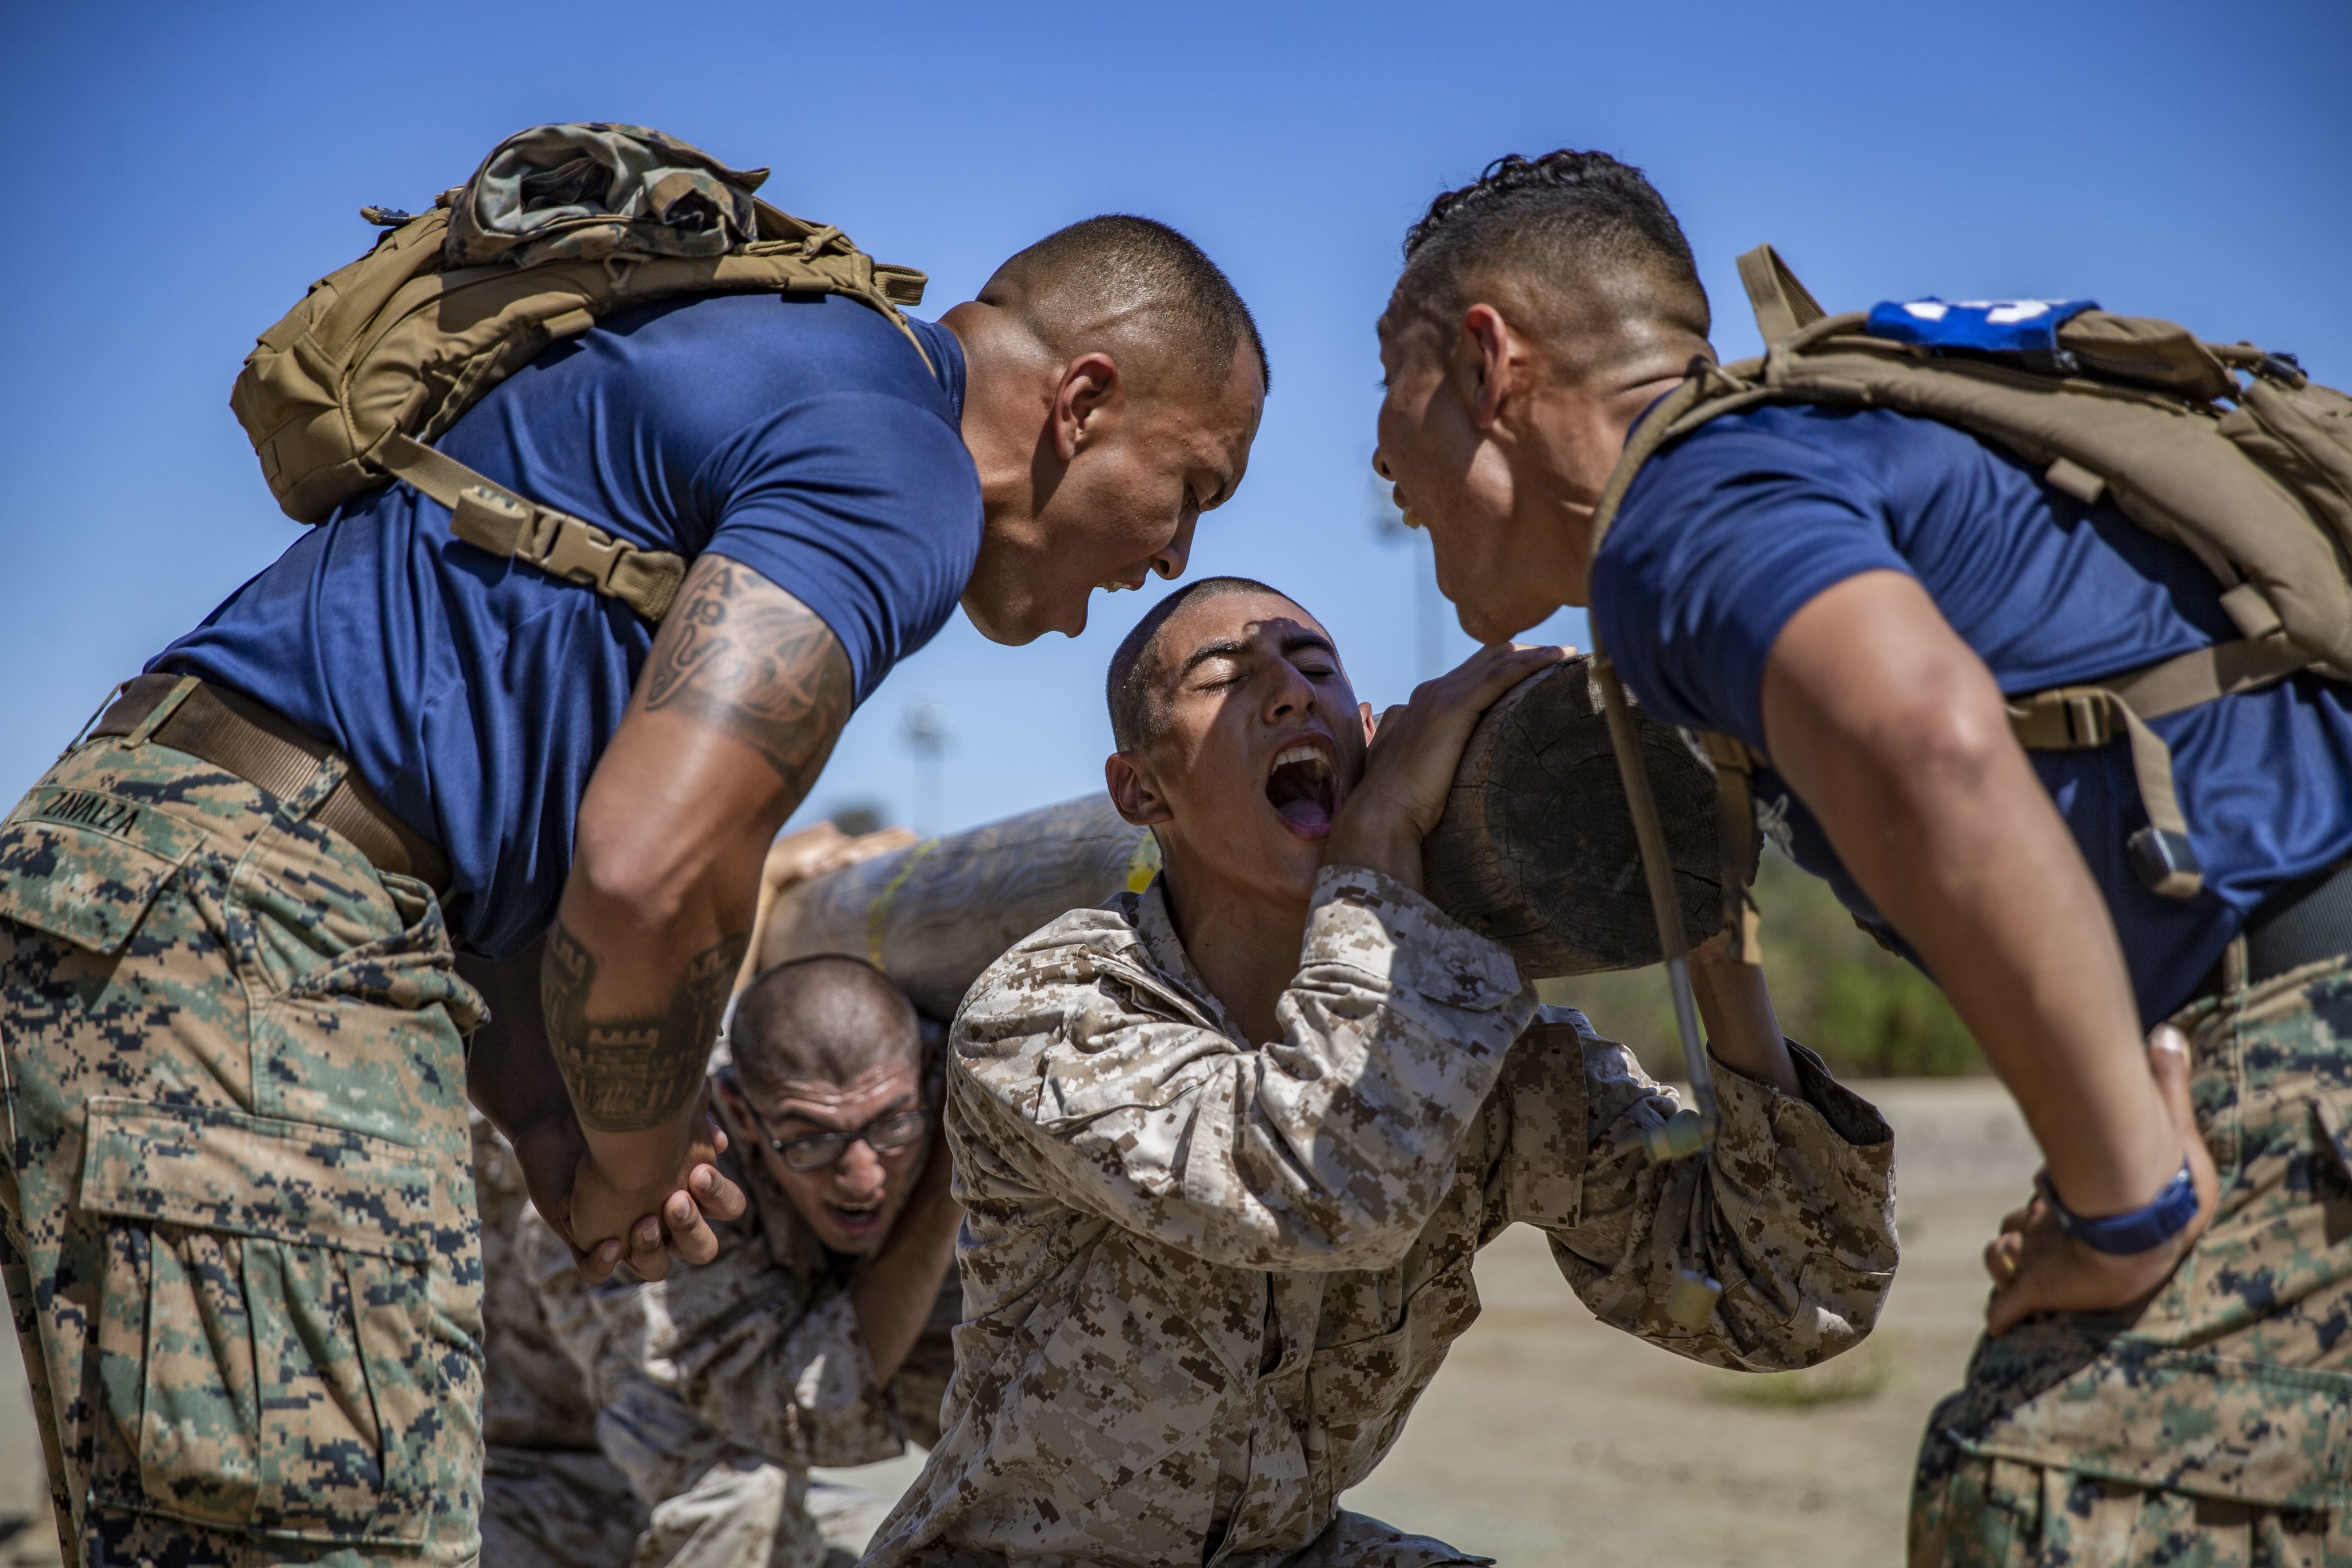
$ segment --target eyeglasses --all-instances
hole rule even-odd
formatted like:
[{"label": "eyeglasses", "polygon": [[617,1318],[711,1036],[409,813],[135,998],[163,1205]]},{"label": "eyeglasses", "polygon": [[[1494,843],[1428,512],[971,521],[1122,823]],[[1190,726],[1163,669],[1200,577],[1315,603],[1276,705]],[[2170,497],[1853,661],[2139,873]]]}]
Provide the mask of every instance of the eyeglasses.
[{"label": "eyeglasses", "polygon": [[785,1140],[777,1138],[750,1101],[739,1081],[729,1075],[741,1104],[769,1145],[790,1169],[799,1173],[821,1169],[838,1162],[854,1142],[863,1141],[878,1154],[910,1146],[927,1136],[931,1124],[929,1113],[920,1109],[888,1113],[854,1131],[824,1133]]}]

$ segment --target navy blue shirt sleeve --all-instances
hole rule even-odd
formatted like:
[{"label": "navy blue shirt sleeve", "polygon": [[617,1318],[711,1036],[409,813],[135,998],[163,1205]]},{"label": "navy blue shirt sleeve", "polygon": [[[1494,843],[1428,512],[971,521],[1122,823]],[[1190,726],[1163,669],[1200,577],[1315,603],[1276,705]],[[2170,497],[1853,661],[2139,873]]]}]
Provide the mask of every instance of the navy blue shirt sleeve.
[{"label": "navy blue shirt sleeve", "polygon": [[751,569],[801,600],[832,629],[847,656],[861,703],[898,661],[928,641],[959,598],[972,560],[971,518],[978,511],[977,479],[957,429],[936,412],[887,392],[817,397],[793,404],[744,429],[713,451],[695,476],[695,489],[719,519],[706,548]]},{"label": "navy blue shirt sleeve", "polygon": [[[1734,734],[1764,750],[1760,682],[1772,646],[1795,612],[1832,586],[1868,570],[1900,570],[1914,580],[2009,695],[2096,680],[2235,636],[2214,578],[2186,550],[2137,527],[2108,501],[2088,506],[2055,491],[2021,460],[1951,427],[1892,413],[1769,404],[1716,419],[1655,456],[1633,484],[1595,564],[1591,612],[1597,634],[1637,697],[1670,723]],[[2174,784],[2205,874],[2205,892],[2186,902],[2156,895],[2132,872],[2126,845],[2147,819],[2126,747],[2032,753],[2032,764],[2098,882],[2130,967],[2146,1024],[2181,1006],[2244,917],[2273,887],[2352,852],[2352,716],[2334,684],[2302,676],[2153,721],[2173,755]],[[1803,804],[1769,767],[1755,779],[1760,823],[1798,863],[1824,877],[1866,922],[1878,919]]]},{"label": "navy blue shirt sleeve", "polygon": [[[821,616],[844,645],[861,699],[952,614],[984,530],[977,476],[958,432],[965,367],[954,336],[934,323],[910,321],[921,355],[890,319],[856,300],[742,294],[661,301],[616,313],[547,350],[484,395],[436,444],[487,476],[646,548],[692,558],[712,549],[774,582]],[[397,483],[355,497],[158,659],[157,667],[193,672],[254,697],[341,751],[388,808],[445,850],[452,870],[443,910],[462,946],[493,958],[517,953],[547,928],[571,864],[579,803],[649,652],[654,629],[612,600],[457,539],[446,509]]]},{"label": "navy blue shirt sleeve", "polygon": [[1702,429],[1649,464],[1629,489],[1594,567],[1591,613],[1601,642],[1637,697],[1669,722],[1735,735],[1762,749],[1761,679],[1770,649],[1787,622],[1811,599],[1847,578],[1879,570],[1914,573],[1895,544],[1887,500],[1868,476],[1811,445],[1774,433],[1727,423]]}]

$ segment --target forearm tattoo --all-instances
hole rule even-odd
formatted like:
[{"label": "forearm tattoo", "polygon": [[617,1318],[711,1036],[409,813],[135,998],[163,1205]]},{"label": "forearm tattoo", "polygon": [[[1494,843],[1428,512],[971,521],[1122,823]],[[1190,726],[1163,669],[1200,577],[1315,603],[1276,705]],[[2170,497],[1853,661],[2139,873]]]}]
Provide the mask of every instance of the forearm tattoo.
[{"label": "forearm tattoo", "polygon": [[589,999],[598,970],[598,959],[559,919],[550,931],[541,980],[544,1017],[551,1048],[583,1126],[603,1132],[631,1132],[658,1126],[687,1108],[700,1087],[731,986],[748,944],[748,933],[730,935],[691,959],[665,1011],[635,1018],[589,1019]]},{"label": "forearm tattoo", "polygon": [[794,598],[754,572],[716,555],[698,558],[655,644],[644,685],[645,708],[698,717],[757,747],[797,796],[804,794],[830,751],[852,706],[855,694],[846,656],[826,623]]}]

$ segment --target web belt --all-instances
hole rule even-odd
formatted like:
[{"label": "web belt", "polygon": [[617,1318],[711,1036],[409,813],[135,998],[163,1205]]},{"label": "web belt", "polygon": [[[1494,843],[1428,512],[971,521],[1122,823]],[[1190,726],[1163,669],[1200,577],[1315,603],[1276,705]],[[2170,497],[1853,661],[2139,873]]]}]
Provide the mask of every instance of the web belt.
[{"label": "web belt", "polygon": [[[295,796],[335,751],[264,705],[236,693],[185,676],[155,673],[133,678],[89,731],[90,740],[130,735],[186,681],[194,683],[150,734],[151,739],[224,769],[279,800]],[[308,819],[342,836],[380,871],[416,878],[440,895],[449,887],[449,872],[444,853],[383,807],[346,762],[342,779]]]},{"label": "web belt", "polygon": [[[2233,947],[2242,950],[2242,985],[2254,986],[2304,966],[2352,952],[2352,861],[2347,861],[2289,883],[2273,891],[2250,916]],[[2227,954],[2201,981],[2198,996],[2215,995],[2231,988]]]}]

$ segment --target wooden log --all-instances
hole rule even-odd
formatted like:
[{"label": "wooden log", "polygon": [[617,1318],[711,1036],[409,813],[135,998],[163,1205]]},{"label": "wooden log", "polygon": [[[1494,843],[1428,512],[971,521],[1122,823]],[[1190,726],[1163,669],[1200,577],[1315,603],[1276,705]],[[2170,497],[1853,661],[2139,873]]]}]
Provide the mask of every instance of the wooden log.
[{"label": "wooden log", "polygon": [[[1532,677],[1497,701],[1473,733],[1441,822],[1424,844],[1424,882],[1430,898],[1451,915],[1508,947],[1530,979],[1635,967],[1660,962],[1655,924],[1598,687],[1584,656]],[[1672,728],[1634,707],[1633,716],[1669,844],[1686,929],[1695,944],[1722,928],[1717,793],[1711,773]]]},{"label": "wooden log", "polygon": [[[1497,703],[1473,734],[1444,819],[1424,847],[1424,883],[1439,907],[1510,949],[1530,979],[1657,963],[1656,929],[1600,701],[1581,658],[1526,681]],[[1155,840],[1118,819],[1107,796],[1096,794],[888,853],[789,889],[777,899],[761,941],[761,966],[823,951],[866,956],[892,977],[927,1016],[949,1019],[972,981],[1013,944],[1070,909],[1095,906],[1124,888],[1145,886],[1160,863]],[[1689,932],[1699,940],[1720,927],[1720,897],[1713,779],[1674,729],[1634,714],[1671,846]]]},{"label": "wooden log", "polygon": [[1094,906],[1125,888],[1145,886],[1160,863],[1155,839],[1120,820],[1105,794],[1061,803],[941,839],[931,839],[790,888],[777,898],[761,941],[761,966],[815,953],[842,952],[866,957],[890,976],[925,1015],[949,1020],[973,980],[1012,945],[1070,909]]}]

